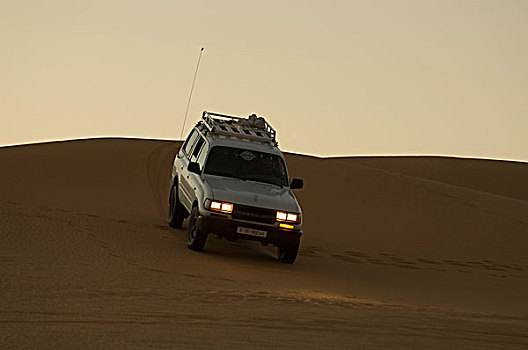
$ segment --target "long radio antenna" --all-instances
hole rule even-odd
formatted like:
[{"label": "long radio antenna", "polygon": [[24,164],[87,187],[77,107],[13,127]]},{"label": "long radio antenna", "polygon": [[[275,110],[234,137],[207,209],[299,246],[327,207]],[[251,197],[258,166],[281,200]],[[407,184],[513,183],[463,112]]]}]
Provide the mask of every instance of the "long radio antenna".
[{"label": "long radio antenna", "polygon": [[182,139],[186,121],[190,104],[195,84],[199,66],[200,64],[201,57],[204,50],[203,46],[200,50],[200,52],[193,80],[187,105],[183,124],[181,132],[180,139]]}]

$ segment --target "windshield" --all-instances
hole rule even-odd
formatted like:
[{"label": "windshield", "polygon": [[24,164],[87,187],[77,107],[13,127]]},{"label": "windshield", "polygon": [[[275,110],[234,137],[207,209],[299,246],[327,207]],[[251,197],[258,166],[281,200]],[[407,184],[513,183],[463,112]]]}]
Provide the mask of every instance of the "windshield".
[{"label": "windshield", "polygon": [[203,172],[207,174],[223,176],[274,184],[281,186],[288,186],[288,180],[285,166],[282,158],[276,155],[268,153],[260,152],[222,146],[217,146],[212,148],[209,155]]}]

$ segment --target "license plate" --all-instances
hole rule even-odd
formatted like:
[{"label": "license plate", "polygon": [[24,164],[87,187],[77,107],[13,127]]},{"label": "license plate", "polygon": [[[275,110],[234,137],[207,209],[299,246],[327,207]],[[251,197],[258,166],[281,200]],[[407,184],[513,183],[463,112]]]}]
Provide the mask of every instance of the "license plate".
[{"label": "license plate", "polygon": [[248,235],[265,238],[267,235],[267,231],[254,229],[241,227],[238,227],[237,229],[237,233]]}]

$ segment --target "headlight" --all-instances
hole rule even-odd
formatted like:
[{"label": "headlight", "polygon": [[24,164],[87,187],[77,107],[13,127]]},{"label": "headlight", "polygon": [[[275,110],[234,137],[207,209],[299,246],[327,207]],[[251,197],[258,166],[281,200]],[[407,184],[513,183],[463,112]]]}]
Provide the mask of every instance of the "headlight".
[{"label": "headlight", "polygon": [[223,202],[207,200],[206,203],[206,208],[215,211],[217,211],[225,213],[232,213],[233,209],[233,204],[227,202]]},{"label": "headlight", "polygon": [[276,219],[277,221],[294,222],[298,222],[299,216],[298,214],[293,213],[289,213],[278,211],[277,211],[276,215]]}]

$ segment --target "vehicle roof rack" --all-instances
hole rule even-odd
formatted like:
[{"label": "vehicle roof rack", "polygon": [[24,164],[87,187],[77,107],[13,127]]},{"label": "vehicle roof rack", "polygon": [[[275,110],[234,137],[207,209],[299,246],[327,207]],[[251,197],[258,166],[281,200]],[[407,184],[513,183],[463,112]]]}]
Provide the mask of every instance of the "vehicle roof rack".
[{"label": "vehicle roof rack", "polygon": [[259,117],[254,114],[251,115],[246,118],[204,111],[202,115],[202,122],[209,131],[216,134],[247,139],[264,142],[268,142],[276,146],[278,145],[276,138],[276,131],[271,126],[263,117]]}]

